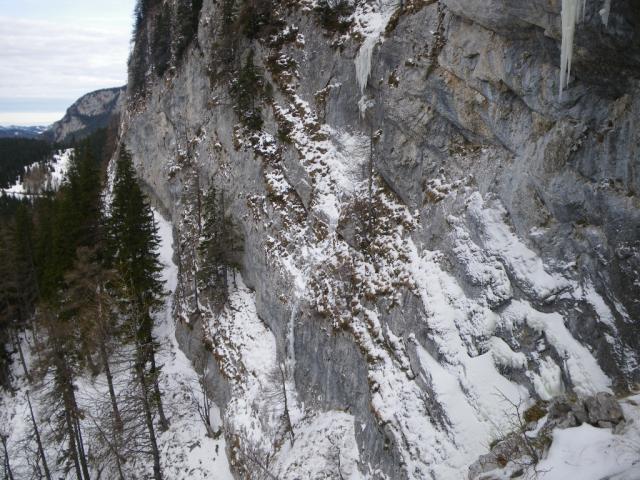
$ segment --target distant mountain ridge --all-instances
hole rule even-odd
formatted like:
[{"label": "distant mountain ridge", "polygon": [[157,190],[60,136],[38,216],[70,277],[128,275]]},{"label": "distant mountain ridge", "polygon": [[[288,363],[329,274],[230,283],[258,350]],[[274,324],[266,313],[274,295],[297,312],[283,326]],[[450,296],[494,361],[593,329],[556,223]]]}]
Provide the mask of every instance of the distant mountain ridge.
[{"label": "distant mountain ridge", "polygon": [[64,117],[52,125],[43,133],[43,137],[51,142],[62,143],[68,143],[75,139],[78,140],[86,137],[97,130],[106,127],[114,116],[119,114],[124,103],[126,87],[120,87],[98,90],[84,95],[68,108]]},{"label": "distant mountain ridge", "polygon": [[12,125],[10,126],[0,126],[0,138],[31,138],[33,139],[38,138],[50,127],[46,126],[20,126]]}]

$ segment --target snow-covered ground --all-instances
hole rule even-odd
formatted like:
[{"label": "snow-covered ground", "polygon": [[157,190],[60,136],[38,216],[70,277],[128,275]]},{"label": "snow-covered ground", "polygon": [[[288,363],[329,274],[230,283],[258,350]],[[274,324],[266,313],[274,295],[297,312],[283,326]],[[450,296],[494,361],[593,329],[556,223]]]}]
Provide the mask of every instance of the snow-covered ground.
[{"label": "snow-covered ground", "polygon": [[[177,283],[177,266],[173,263],[172,224],[154,212],[161,240],[160,249],[160,258],[164,266],[162,274],[167,290],[172,294],[167,297],[165,308],[157,315],[156,338],[162,346],[157,359],[162,366],[161,386],[166,413],[170,423],[169,430],[158,434],[158,441],[164,478],[172,480],[186,479],[193,480],[207,479],[232,480],[223,434],[216,439],[209,437],[196,408],[197,402],[201,401],[198,375],[177,344],[173,317],[171,313],[172,295]],[[32,479],[32,466],[37,457],[25,392],[31,391],[31,397],[43,437],[49,439],[52,425],[44,415],[46,405],[40,393],[27,382],[18,359],[14,357],[13,370],[17,390],[15,394],[0,391],[0,434],[7,435],[11,465],[16,479]],[[97,438],[91,438],[91,418],[98,415],[95,400],[107,398],[106,383],[102,375],[93,378],[88,375],[78,380],[78,401],[87,412],[86,419],[83,423],[86,447],[90,456]],[[151,459],[143,456],[128,460],[124,467],[127,478],[148,478],[151,471]],[[66,478],[55,460],[59,452],[59,445],[46,439],[46,454],[50,470],[55,478]],[[212,405],[212,424],[214,432],[221,424],[218,409]],[[23,338],[22,344],[29,364],[32,341],[28,335]],[[125,384],[126,371],[116,372],[116,387]],[[102,478],[117,478],[116,473],[108,470],[102,471]]]},{"label": "snow-covered ground", "polygon": [[635,480],[640,479],[640,410],[638,406],[640,395],[636,395],[621,402],[628,424],[621,434],[614,434],[609,428],[597,428],[587,424],[572,428],[554,431],[553,442],[547,457],[537,467],[537,480],[564,480],[569,479],[592,480]]},{"label": "snow-covered ground", "polygon": [[[526,467],[519,478],[526,480],[640,480],[640,395],[636,394],[619,400],[626,421],[617,428],[615,433],[611,428],[597,428],[585,423],[577,427],[553,430],[551,447],[548,452],[535,467]],[[522,466],[509,464],[505,469],[488,472],[486,477],[495,480],[507,480],[513,477],[513,472],[522,470]],[[546,421],[546,417],[539,421],[538,428]]]},{"label": "snow-covered ground", "polygon": [[[162,462],[163,472],[166,479],[198,480],[202,479],[233,480],[226,454],[226,444],[223,434],[217,439],[210,438],[196,410],[192,397],[194,393],[199,394],[198,374],[194,370],[191,363],[180,349],[175,336],[175,323],[172,313],[171,303],[177,283],[177,267],[173,260],[173,235],[172,224],[154,211],[160,237],[160,259],[164,266],[162,276],[170,293],[166,301],[166,308],[158,314],[155,333],[157,338],[164,347],[159,356],[159,362],[163,367],[161,381],[170,422],[170,429],[160,435],[159,446],[163,455]],[[215,430],[221,423],[218,409],[213,404],[212,413],[212,423]]]},{"label": "snow-covered ground", "polygon": [[22,197],[40,194],[45,191],[54,191],[59,188],[66,176],[74,149],[67,149],[56,152],[50,161],[45,163],[46,173],[42,178],[34,179],[30,179],[30,174],[36,170],[41,168],[42,164],[38,162],[25,167],[22,179],[16,179],[15,183],[9,187],[1,190],[7,195],[17,197]]}]

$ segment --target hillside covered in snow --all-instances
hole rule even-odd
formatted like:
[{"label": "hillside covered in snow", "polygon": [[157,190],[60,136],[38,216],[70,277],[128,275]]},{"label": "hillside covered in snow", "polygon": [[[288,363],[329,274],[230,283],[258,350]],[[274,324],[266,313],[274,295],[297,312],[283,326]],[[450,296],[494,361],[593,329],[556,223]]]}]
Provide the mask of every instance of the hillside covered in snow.
[{"label": "hillside covered in snow", "polygon": [[[158,370],[151,355],[149,373],[163,395],[142,393],[160,405],[146,428],[158,427],[157,445],[121,464],[123,478],[341,479],[356,480],[639,479],[640,475],[640,179],[640,10],[635,0],[198,0],[140,0],[117,140],[105,177],[104,209],[109,212],[118,188],[118,170],[128,155],[155,210],[167,298],[156,314],[152,338],[159,341]],[[18,394],[4,397],[12,442],[24,434],[26,385],[16,351],[12,354]],[[96,463],[114,479],[117,455],[86,426],[87,451],[103,453]],[[106,395],[102,369],[78,377],[79,398]],[[165,424],[158,397],[163,397],[169,422]],[[148,337],[122,349],[143,347]],[[29,344],[29,328],[20,337]]]}]

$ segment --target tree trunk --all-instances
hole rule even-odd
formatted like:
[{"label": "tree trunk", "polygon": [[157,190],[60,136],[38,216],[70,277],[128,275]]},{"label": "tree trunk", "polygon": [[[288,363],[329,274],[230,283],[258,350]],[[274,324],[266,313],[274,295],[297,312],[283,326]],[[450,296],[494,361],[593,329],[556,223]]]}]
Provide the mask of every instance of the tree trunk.
[{"label": "tree trunk", "polygon": [[279,364],[279,368],[281,377],[282,386],[284,401],[284,412],[285,418],[287,422],[287,428],[290,434],[291,444],[293,445],[295,440],[294,435],[289,409],[288,402],[288,398],[286,386],[286,379],[284,369],[282,365],[283,364]]},{"label": "tree trunk", "polygon": [[116,461],[116,465],[118,470],[119,480],[125,480],[124,474],[122,470],[122,457],[119,452],[119,447],[121,443],[120,438],[120,433],[113,429],[111,431],[112,436],[112,440],[108,440],[107,434],[99,425],[94,418],[90,417],[95,427],[102,439],[114,456]]},{"label": "tree trunk", "polygon": [[160,423],[161,428],[164,432],[169,428],[169,423],[165,415],[163,407],[160,388],[158,379],[159,373],[156,366],[155,355],[155,349],[153,345],[153,341],[151,339],[149,342],[150,353],[151,371],[153,382],[154,395],[157,405],[158,412]]},{"label": "tree trunk", "polygon": [[100,341],[100,352],[104,370],[107,380],[112,409],[114,415],[115,427],[118,431],[122,430],[122,421],[117,402],[115,391],[113,384],[113,378],[110,367],[107,353],[104,341]]},{"label": "tree trunk", "polygon": [[197,201],[198,223],[198,232],[199,238],[202,234],[202,214],[201,195],[199,175],[198,171],[196,169],[196,193]]},{"label": "tree trunk", "polygon": [[114,445],[112,449],[116,459],[116,464],[118,471],[119,476],[119,480],[126,480],[122,469],[122,461],[121,456],[118,450],[120,444],[119,433],[114,432]]},{"label": "tree trunk", "polygon": [[144,363],[139,361],[135,366],[142,393],[142,404],[144,412],[146,425],[148,430],[152,452],[154,467],[153,465],[154,479],[157,480],[162,480],[162,477],[160,465],[160,459],[151,410],[149,402],[149,394],[144,371]]},{"label": "tree trunk", "polygon": [[76,435],[76,442],[78,449],[79,457],[84,477],[86,480],[90,480],[90,478],[86,456],[81,428],[78,416],[78,408],[75,400],[75,396],[72,391],[72,399],[74,406],[74,419]]},{"label": "tree trunk", "polygon": [[69,439],[69,451],[72,457],[76,474],[78,480],[83,480],[83,476],[78,457],[78,451],[76,443],[76,433],[73,421],[69,410],[68,399],[65,399],[65,420],[67,432]]},{"label": "tree trunk", "polygon": [[26,392],[26,396],[30,412],[30,414],[38,448],[39,453],[41,458],[46,479],[51,480],[51,477],[46,460],[46,458],[42,444],[40,435],[35,418],[29,396],[29,392]]},{"label": "tree trunk", "polygon": [[3,436],[0,436],[0,438],[2,442],[4,452],[5,460],[5,474],[7,475],[8,479],[9,480],[14,480],[13,474],[11,469],[10,462],[7,445],[7,437]]},{"label": "tree trunk", "polygon": [[13,333],[13,339],[15,346],[19,352],[19,356],[21,364],[25,373],[25,375],[29,383],[31,383],[31,378],[26,362],[23,351],[21,345],[20,339],[15,331]]}]

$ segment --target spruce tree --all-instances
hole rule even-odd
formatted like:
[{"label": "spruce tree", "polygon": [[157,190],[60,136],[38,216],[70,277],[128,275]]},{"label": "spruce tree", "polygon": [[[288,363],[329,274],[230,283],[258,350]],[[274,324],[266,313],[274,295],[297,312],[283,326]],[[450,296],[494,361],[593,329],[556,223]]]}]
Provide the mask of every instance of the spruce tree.
[{"label": "spruce tree", "polygon": [[176,19],[178,34],[176,45],[176,59],[180,62],[186,50],[192,42],[197,39],[197,32],[200,13],[203,4],[202,0],[178,0],[177,4]]},{"label": "spruce tree", "polygon": [[238,267],[236,259],[242,251],[242,240],[236,235],[235,230],[229,218],[225,215],[224,200],[224,193],[211,186],[204,198],[203,205],[203,221],[202,232],[199,245],[200,267],[198,273],[201,288],[209,291],[209,295],[215,307],[219,308],[225,303],[228,297],[228,275],[230,270]]},{"label": "spruce tree", "polygon": [[170,65],[171,57],[171,12],[169,4],[163,4],[160,8],[153,33],[152,42],[152,50],[153,62],[155,69],[157,75],[161,77],[166,71]]},{"label": "spruce tree", "polygon": [[109,357],[113,347],[113,343],[117,338],[117,326],[114,311],[114,299],[111,293],[110,285],[116,281],[115,271],[104,268],[100,261],[100,248],[79,247],[77,254],[77,258],[73,269],[64,276],[68,293],[67,307],[71,312],[76,321],[81,339],[84,358],[89,358],[97,351],[100,367],[106,377],[114,423],[117,429],[122,428],[122,421],[118,406]]},{"label": "spruce tree", "polygon": [[261,130],[263,123],[262,115],[259,102],[264,91],[265,85],[264,79],[259,70],[254,63],[254,53],[251,49],[247,56],[245,63],[238,73],[237,78],[231,86],[231,93],[235,101],[235,110],[242,124],[250,130]]},{"label": "spruce tree", "polygon": [[[87,364],[92,365],[92,357],[86,346],[87,340],[85,325],[77,315],[78,308],[64,279],[65,275],[73,267],[77,247],[81,245],[93,246],[98,241],[100,220],[100,176],[96,163],[88,149],[81,148],[73,155],[67,176],[59,191],[38,202],[36,206],[37,236],[35,260],[39,281],[38,324],[43,328],[44,342],[39,346],[38,365],[41,377],[49,379],[44,385],[51,418],[54,423],[57,441],[64,446],[60,459],[74,470],[78,479],[89,480],[88,462],[83,440],[81,421],[84,415],[77,401],[75,382],[82,374]],[[28,221],[25,227],[17,228],[17,232],[26,231],[20,236],[28,238]],[[27,259],[30,253],[26,249],[23,255]]]},{"label": "spruce tree", "polygon": [[0,225],[0,387],[10,388],[10,378],[11,350],[7,348],[12,342],[12,332],[15,328],[18,292],[16,287],[15,268],[13,252],[11,239],[9,235],[9,228],[5,225]]},{"label": "spruce tree", "polygon": [[62,294],[57,299],[41,304],[38,309],[39,321],[46,335],[46,341],[42,346],[38,356],[37,366],[42,380],[50,376],[51,380],[46,383],[46,396],[49,416],[54,426],[55,438],[61,445],[67,445],[61,452],[61,461],[65,461],[69,468],[75,470],[77,480],[89,480],[88,466],[83,444],[80,424],[83,414],[77,402],[75,382],[82,372],[83,363],[78,346],[82,343],[78,330],[68,308],[66,308],[65,299]]},{"label": "spruce tree", "polygon": [[162,429],[166,429],[168,424],[163,411],[158,379],[159,371],[156,363],[155,354],[157,347],[153,334],[153,313],[163,305],[164,288],[160,276],[161,266],[158,257],[159,238],[151,209],[140,187],[135,174],[130,153],[122,148],[117,160],[110,220],[110,240],[114,266],[120,275],[122,291],[128,305],[127,313],[129,329],[136,348],[135,374],[141,390],[141,399],[152,449],[154,464],[154,478],[158,480],[162,477],[160,469],[159,454],[153,422],[153,408],[157,409]]}]

